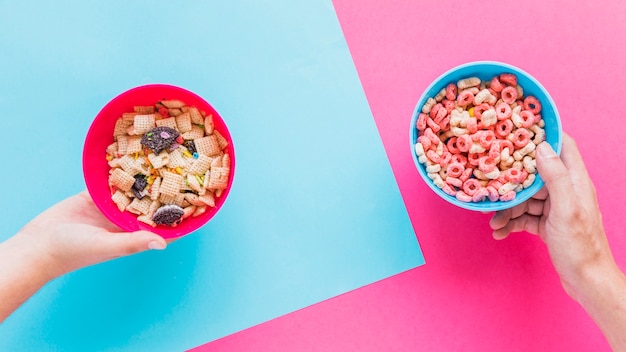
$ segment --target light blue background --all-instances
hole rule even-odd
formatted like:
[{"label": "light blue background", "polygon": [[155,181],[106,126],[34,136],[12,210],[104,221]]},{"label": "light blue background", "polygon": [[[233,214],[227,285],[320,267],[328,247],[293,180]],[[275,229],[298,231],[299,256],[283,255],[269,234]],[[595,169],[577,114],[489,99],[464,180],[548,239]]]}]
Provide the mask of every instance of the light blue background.
[{"label": "light blue background", "polygon": [[82,177],[81,146],[92,119],[112,97],[132,87],[149,83],[168,83],[188,89],[207,99],[220,113],[228,125],[236,146],[237,172],[231,195],[218,215],[206,227],[170,245],[166,251],[145,253],[79,270],[47,285],[0,326],[0,351],[119,351],[172,351],[194,347],[226,335],[423,264],[423,258],[330,0],[326,1],[228,1],[212,2],[120,1],[94,2],[66,1],[0,1],[0,118],[4,136],[0,196],[1,241],[11,236],[37,214],[58,201],[85,188]]}]

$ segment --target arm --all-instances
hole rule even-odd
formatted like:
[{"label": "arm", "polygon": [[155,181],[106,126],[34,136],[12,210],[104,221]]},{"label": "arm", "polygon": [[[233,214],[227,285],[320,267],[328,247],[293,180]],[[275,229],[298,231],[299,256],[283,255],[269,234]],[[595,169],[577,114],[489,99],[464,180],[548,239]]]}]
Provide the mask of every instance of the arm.
[{"label": "arm", "polygon": [[546,245],[552,262],[568,295],[581,304],[603,332],[613,350],[626,350],[626,278],[614,261],[605,233],[593,183],[589,177],[581,156],[573,139],[565,134],[562,154],[560,159],[547,143],[540,144],[536,150],[537,168],[546,185],[538,194],[528,201],[513,208],[497,212],[490,222],[494,239],[505,239],[511,232],[525,231],[539,235]]},{"label": "arm", "polygon": [[163,249],[167,246],[165,240],[159,236],[147,231],[139,231],[132,233],[122,232],[107,220],[97,209],[87,192],[83,192],[59,203],[44,212],[30,222],[16,235],[0,244],[0,323],[18,307],[50,280],[74,270],[122,256],[128,255],[150,249]]}]

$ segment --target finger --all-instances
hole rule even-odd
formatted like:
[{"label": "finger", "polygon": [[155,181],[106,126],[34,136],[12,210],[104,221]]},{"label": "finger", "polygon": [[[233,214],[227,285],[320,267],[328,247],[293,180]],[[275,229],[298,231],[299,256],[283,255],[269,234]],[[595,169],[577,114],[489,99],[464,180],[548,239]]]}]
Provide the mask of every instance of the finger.
[{"label": "finger", "polygon": [[494,230],[497,230],[502,228],[506,226],[506,225],[512,218],[512,209],[505,209],[496,212],[489,222],[490,227]]},{"label": "finger", "polygon": [[589,176],[583,160],[576,143],[574,139],[567,135],[564,135],[563,142],[563,151],[561,154],[561,159],[570,172],[570,178],[573,185],[574,189],[580,192],[585,196],[592,199],[596,198],[595,188]]},{"label": "finger", "polygon": [[548,198],[548,191],[546,187],[544,186],[535,194],[530,198],[534,199],[544,201]]},{"label": "finger", "polygon": [[528,215],[524,215],[517,218],[510,220],[503,228],[497,229],[493,231],[493,238],[497,240],[504,239],[511,233],[525,231],[534,234],[538,234],[539,230],[540,221],[540,217],[536,216]]},{"label": "finger", "polygon": [[587,171],[583,160],[576,143],[575,140],[568,135],[564,133],[563,140],[563,149],[560,157],[567,169],[577,174],[587,176]]},{"label": "finger", "polygon": [[537,168],[540,175],[543,180],[552,200],[561,204],[574,204],[573,187],[569,175],[569,171],[565,165],[547,142],[542,142],[537,147],[536,152]]},{"label": "finger", "polygon": [[99,242],[101,254],[109,258],[125,256],[151,249],[165,249],[167,245],[166,241],[158,235],[147,231],[136,231],[138,232],[126,233],[113,233],[103,234],[100,242]]}]

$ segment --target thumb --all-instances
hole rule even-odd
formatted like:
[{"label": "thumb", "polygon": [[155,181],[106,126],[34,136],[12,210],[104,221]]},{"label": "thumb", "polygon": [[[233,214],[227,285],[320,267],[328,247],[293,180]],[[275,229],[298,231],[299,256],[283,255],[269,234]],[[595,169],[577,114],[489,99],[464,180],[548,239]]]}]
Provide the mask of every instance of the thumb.
[{"label": "thumb", "polygon": [[110,234],[103,241],[101,250],[109,256],[114,257],[119,257],[138,253],[150,249],[161,250],[166,248],[167,244],[165,240],[160,236],[148,231],[135,231],[137,232]]},{"label": "thumb", "polygon": [[569,175],[569,171],[565,165],[552,148],[547,142],[542,142],[537,146],[536,153],[537,170],[544,182],[551,199],[555,202],[566,204],[572,200],[573,190],[572,184]]}]

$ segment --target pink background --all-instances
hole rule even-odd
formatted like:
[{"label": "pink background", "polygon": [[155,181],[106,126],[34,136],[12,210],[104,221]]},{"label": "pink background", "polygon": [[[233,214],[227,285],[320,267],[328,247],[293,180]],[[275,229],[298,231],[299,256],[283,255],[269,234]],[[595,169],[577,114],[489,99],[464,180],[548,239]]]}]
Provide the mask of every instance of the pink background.
[{"label": "pink background", "polygon": [[335,0],[334,4],[365,91],[426,259],[426,265],[204,345],[197,351],[402,351],[417,350],[440,351],[587,351],[608,351],[609,347],[598,329],[582,309],[565,294],[551,265],[543,244],[536,236],[518,234],[502,242],[492,240],[488,222],[489,216],[456,208],[441,200],[421,181],[412,161],[408,143],[408,131],[411,114],[422,92],[434,78],[453,66],[474,60],[494,60],[514,64],[536,77],[550,92],[559,109],[564,130],[576,139],[595,183],[608,237],[618,264],[626,269],[626,241],[622,230],[626,225],[622,206],[626,192],[620,181],[624,179],[626,153],[621,142],[626,128],[622,125],[626,82],[626,3],[620,0],[603,1],[449,1]]}]

